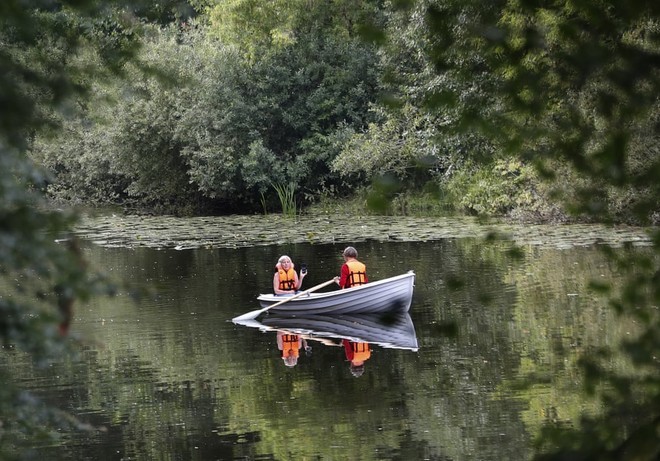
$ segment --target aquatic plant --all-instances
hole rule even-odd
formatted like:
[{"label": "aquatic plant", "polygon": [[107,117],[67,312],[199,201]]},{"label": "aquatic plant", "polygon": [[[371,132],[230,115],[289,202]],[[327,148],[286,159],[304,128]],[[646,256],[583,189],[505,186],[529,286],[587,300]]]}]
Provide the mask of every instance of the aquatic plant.
[{"label": "aquatic plant", "polygon": [[287,217],[293,218],[295,219],[297,212],[295,197],[295,185],[292,183],[288,183],[284,185],[282,184],[272,184],[276,191],[278,195],[281,204],[282,210],[282,214]]}]

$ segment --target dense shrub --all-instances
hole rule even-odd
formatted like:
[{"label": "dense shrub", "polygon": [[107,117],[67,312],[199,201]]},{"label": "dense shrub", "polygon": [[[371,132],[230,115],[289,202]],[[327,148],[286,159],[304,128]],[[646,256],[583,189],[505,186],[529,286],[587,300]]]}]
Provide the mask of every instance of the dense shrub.
[{"label": "dense shrub", "polygon": [[486,165],[478,165],[472,164],[466,165],[440,186],[446,193],[445,199],[454,206],[456,210],[470,214],[496,216],[504,216],[517,209],[523,209],[532,211],[538,208],[543,200],[539,195],[538,188],[540,181],[533,167],[527,165],[516,159],[500,159]]}]

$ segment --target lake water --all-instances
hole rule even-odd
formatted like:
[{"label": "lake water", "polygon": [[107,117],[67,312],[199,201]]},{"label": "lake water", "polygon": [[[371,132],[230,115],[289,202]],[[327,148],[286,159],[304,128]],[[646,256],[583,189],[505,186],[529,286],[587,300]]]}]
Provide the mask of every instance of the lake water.
[{"label": "lake water", "polygon": [[[418,349],[373,347],[361,376],[354,377],[342,347],[328,340],[309,338],[310,353],[301,353],[296,367],[284,366],[275,333],[233,324],[231,318],[260,307],[255,296],[271,289],[274,265],[281,254],[289,254],[297,265],[305,261],[309,269],[304,288],[319,284],[338,274],[344,243],[284,243],[273,245],[183,248],[86,244],[84,250],[92,265],[127,283],[114,298],[99,299],[77,309],[71,333],[80,343],[78,356],[41,371],[15,357],[12,366],[23,371],[16,376],[21,385],[91,426],[92,430],[63,435],[60,445],[37,450],[42,459],[107,460],[520,460],[532,457],[534,440],[545,422],[575,423],[582,411],[599,413],[600,405],[581,394],[582,378],[577,363],[586,350],[613,344],[635,331],[635,322],[616,318],[604,299],[588,289],[591,280],[620,284],[620,275],[595,244],[565,245],[551,239],[523,242],[515,253],[506,242],[485,243],[479,238],[467,236],[419,242],[367,240],[355,243],[372,281],[412,270],[417,274],[411,313]],[[133,291],[145,290],[136,304]]]}]

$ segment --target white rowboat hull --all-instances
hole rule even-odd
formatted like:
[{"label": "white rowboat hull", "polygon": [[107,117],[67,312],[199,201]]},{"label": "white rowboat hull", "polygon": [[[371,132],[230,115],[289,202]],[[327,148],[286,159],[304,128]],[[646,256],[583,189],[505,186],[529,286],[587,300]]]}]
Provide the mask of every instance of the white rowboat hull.
[{"label": "white rowboat hull", "polygon": [[[281,314],[362,314],[385,313],[404,313],[409,311],[412,299],[415,276],[413,270],[404,274],[389,278],[346,289],[327,292],[313,292],[296,298],[273,308],[269,312]],[[271,294],[262,294],[257,298],[263,308],[282,301],[284,297]]]}]

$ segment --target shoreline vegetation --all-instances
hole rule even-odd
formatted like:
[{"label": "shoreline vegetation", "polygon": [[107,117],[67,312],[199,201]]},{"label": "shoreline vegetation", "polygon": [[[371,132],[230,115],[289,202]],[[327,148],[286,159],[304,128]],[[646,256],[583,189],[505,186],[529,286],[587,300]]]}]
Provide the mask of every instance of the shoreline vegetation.
[{"label": "shoreline vegetation", "polygon": [[213,216],[217,217],[239,215],[249,216],[256,215],[281,215],[285,218],[296,221],[307,216],[341,214],[355,216],[376,216],[449,219],[454,218],[476,219],[485,222],[537,225],[588,224],[605,224],[619,226],[652,227],[660,225],[660,212],[650,214],[647,221],[643,223],[629,215],[608,216],[598,220],[592,215],[572,215],[559,204],[539,200],[531,207],[518,206],[502,214],[481,214],[458,211],[435,195],[426,193],[403,193],[390,197],[380,197],[373,206],[373,196],[365,189],[353,196],[344,198],[332,197],[323,197],[317,201],[304,206],[297,205],[292,197],[279,209],[275,206],[269,208],[264,205],[262,212],[238,213],[233,212],[193,213],[188,209],[164,210],[160,208],[153,208],[137,203],[120,204],[88,203],[50,198],[49,203],[51,207],[64,209],[71,208],[80,210],[82,214],[95,215],[107,214],[147,216],[171,216],[195,218]]}]

